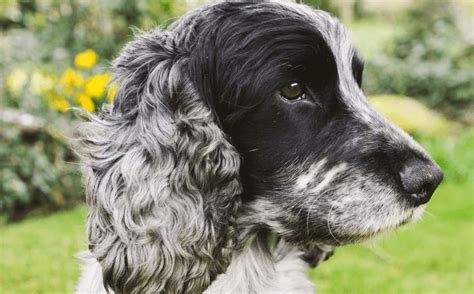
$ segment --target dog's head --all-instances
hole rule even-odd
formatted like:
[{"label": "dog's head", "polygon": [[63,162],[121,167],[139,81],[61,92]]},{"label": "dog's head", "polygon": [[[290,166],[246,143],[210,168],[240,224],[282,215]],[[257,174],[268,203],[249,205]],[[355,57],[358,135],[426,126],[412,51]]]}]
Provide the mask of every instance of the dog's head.
[{"label": "dog's head", "polygon": [[[294,245],[324,244],[335,245],[361,240],[420,216],[426,203],[443,177],[440,169],[417,143],[371,108],[361,88],[363,64],[352,45],[349,35],[336,19],[321,11],[316,11],[302,5],[288,3],[250,2],[222,2],[193,12],[177,21],[166,31],[157,30],[143,34],[125,48],[114,64],[119,85],[113,106],[105,109],[100,116],[85,124],[82,150],[86,167],[88,201],[90,206],[89,231],[92,250],[102,264],[106,283],[116,290],[145,289],[159,290],[168,289],[202,290],[213,277],[224,269],[237,225],[273,230]],[[211,269],[204,277],[200,273],[204,268]]]},{"label": "dog's head", "polygon": [[369,105],[361,87],[362,81],[363,63],[353,47],[350,35],[336,19],[321,11],[315,11],[302,5],[271,3],[225,3],[206,11],[202,21],[196,21],[193,31],[196,35],[188,66],[191,79],[201,95],[211,104],[224,130],[243,158],[241,172],[244,190],[243,203],[249,210],[249,222],[269,227],[292,243],[310,243],[316,241],[335,245],[367,238],[379,232],[391,229],[420,216],[426,203],[442,179],[442,172],[421,147],[401,130],[386,120]]}]

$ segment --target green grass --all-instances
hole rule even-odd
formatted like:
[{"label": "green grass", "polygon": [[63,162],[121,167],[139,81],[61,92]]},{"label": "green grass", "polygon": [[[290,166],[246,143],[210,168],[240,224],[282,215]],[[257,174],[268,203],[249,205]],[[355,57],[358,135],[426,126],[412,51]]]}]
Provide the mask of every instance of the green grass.
[{"label": "green grass", "polygon": [[[428,207],[429,213],[417,224],[406,227],[375,244],[349,246],[337,249],[336,254],[317,269],[310,272],[311,277],[315,280],[320,293],[473,293],[474,230],[473,221],[474,201],[473,197],[474,184],[446,184],[441,186]],[[78,276],[79,263],[74,254],[86,248],[84,237],[85,207],[80,207],[73,210],[59,213],[46,217],[29,219],[21,223],[0,227],[1,244],[0,257],[0,293],[71,293]]]},{"label": "green grass", "polygon": [[79,261],[73,256],[78,252],[86,248],[85,237],[85,223],[86,211],[85,207],[80,207],[73,210],[56,213],[47,217],[34,218],[28,219],[20,223],[0,227],[0,293],[72,293],[79,273]]}]

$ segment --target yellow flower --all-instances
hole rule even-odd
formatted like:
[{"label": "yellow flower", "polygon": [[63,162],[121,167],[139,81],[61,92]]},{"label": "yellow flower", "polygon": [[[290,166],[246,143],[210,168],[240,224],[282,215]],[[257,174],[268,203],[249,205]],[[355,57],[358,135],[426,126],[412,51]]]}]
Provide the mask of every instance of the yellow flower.
[{"label": "yellow flower", "polygon": [[78,53],[75,57],[74,61],[76,66],[80,68],[83,68],[88,69],[95,65],[98,59],[98,56],[96,52],[90,49],[89,49],[82,52]]},{"label": "yellow flower", "polygon": [[18,97],[21,93],[28,80],[28,76],[26,72],[20,68],[16,68],[7,76],[6,81],[6,87],[9,92]]},{"label": "yellow flower", "polygon": [[69,102],[65,99],[59,96],[52,96],[50,102],[51,107],[61,112],[66,112],[70,106]]},{"label": "yellow flower", "polygon": [[34,71],[31,77],[30,88],[31,92],[36,95],[42,95],[50,91],[54,88],[55,82],[53,78],[53,77],[47,75],[39,71]]},{"label": "yellow flower", "polygon": [[107,83],[108,83],[110,79],[110,75],[108,74],[100,74],[92,76],[88,79],[85,85],[85,94],[91,97],[95,98],[99,98],[103,96],[105,92]]},{"label": "yellow flower", "polygon": [[82,86],[84,82],[84,80],[80,74],[76,71],[72,69],[67,69],[63,74],[60,80],[60,83],[68,94],[72,94],[73,90],[78,88]]},{"label": "yellow flower", "polygon": [[94,103],[90,97],[84,94],[80,94],[76,96],[76,100],[80,105],[83,108],[89,112],[93,112],[95,108],[95,107]]},{"label": "yellow flower", "polygon": [[114,99],[118,86],[117,84],[112,84],[114,85],[111,85],[107,94],[107,100],[111,103]]}]

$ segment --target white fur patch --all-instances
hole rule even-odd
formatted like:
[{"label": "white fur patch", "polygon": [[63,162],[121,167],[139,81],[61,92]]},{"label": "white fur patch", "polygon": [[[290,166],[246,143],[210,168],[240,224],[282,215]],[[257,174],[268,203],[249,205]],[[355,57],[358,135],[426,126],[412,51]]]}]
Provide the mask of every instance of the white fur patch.
[{"label": "white fur patch", "polygon": [[321,169],[326,163],[327,162],[326,157],[318,162],[313,164],[309,167],[308,172],[298,177],[296,181],[295,188],[297,190],[304,190],[314,179]]},{"label": "white fur patch", "polygon": [[[86,251],[78,255],[78,256],[83,262],[82,272],[77,286],[74,293],[79,294],[107,294],[107,292],[103,286],[102,275],[102,270],[100,265],[90,252]],[[109,290],[109,294],[113,294],[113,291]]]},{"label": "white fur patch", "polygon": [[345,170],[347,166],[347,164],[345,163],[341,163],[334,167],[324,174],[324,176],[323,180],[310,190],[310,193],[315,194],[317,194],[323,190],[334,178],[337,174]]},{"label": "white fur patch", "polygon": [[306,275],[307,265],[301,258],[301,251],[294,248],[289,249],[281,260],[275,262],[273,257],[254,244],[253,244],[235,257],[225,273],[218,276],[217,278],[204,293],[207,294],[245,294],[249,293],[276,294],[309,294],[315,293],[314,285]]},{"label": "white fur patch", "polygon": [[414,209],[411,219],[411,221],[415,222],[421,219],[425,211],[426,205],[422,205]]}]

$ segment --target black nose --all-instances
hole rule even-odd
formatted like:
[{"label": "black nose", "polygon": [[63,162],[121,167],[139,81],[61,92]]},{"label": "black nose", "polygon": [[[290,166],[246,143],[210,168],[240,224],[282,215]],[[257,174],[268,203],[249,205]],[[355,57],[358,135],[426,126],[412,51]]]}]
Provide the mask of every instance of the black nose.
[{"label": "black nose", "polygon": [[400,173],[401,182],[404,189],[410,202],[417,206],[425,203],[429,201],[433,193],[444,177],[443,173],[436,164],[419,159],[413,159],[406,162]]}]

